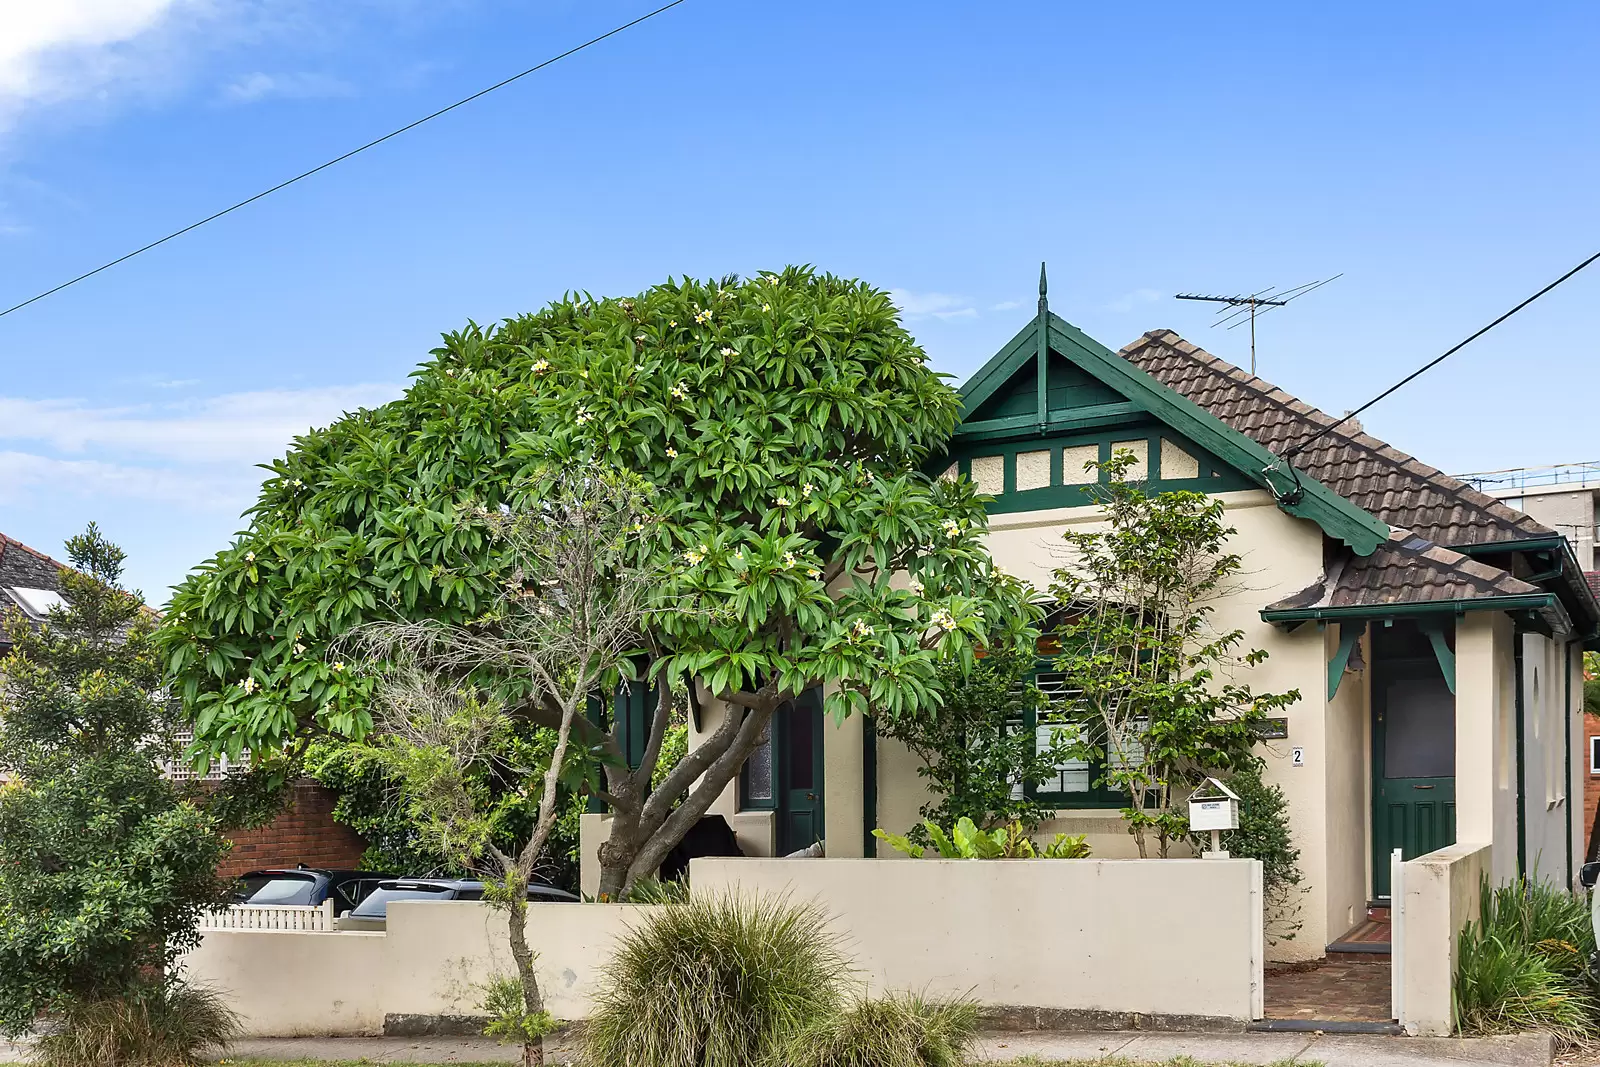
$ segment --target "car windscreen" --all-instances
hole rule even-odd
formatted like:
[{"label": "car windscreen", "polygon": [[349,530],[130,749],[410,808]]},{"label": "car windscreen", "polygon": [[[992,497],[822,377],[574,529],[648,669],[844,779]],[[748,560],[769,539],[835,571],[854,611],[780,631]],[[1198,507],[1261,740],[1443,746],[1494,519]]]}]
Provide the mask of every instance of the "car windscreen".
[{"label": "car windscreen", "polygon": [[454,891],[446,887],[407,886],[403,887],[380,887],[367,896],[350,914],[362,917],[386,917],[387,904],[393,901],[416,900],[432,900],[436,901],[453,899]]},{"label": "car windscreen", "polygon": [[272,876],[252,892],[246,902],[255,905],[311,905],[318,902],[314,899],[317,884],[315,877],[286,874]]}]

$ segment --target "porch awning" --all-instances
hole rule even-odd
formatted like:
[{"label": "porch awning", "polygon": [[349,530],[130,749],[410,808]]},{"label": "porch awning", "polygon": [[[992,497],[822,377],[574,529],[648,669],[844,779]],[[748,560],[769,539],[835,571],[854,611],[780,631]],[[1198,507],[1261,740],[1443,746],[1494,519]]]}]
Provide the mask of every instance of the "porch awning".
[{"label": "porch awning", "polygon": [[1537,613],[1555,630],[1571,627],[1556,595],[1500,569],[1438,545],[1407,530],[1392,527],[1390,539],[1365,558],[1342,552],[1331,560],[1321,581],[1262,609],[1261,616],[1267,622],[1294,625],[1310,621],[1360,620],[1461,613],[1484,610]]}]

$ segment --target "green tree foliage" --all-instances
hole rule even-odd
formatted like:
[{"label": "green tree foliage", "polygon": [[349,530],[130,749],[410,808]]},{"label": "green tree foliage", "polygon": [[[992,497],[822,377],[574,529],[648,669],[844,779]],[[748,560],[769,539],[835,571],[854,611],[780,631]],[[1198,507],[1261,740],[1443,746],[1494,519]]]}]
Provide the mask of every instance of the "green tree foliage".
[{"label": "green tree foliage", "polygon": [[[671,708],[665,697],[651,727],[646,766],[627,768],[614,738],[585,736],[583,747],[604,757],[603,793],[613,813],[611,838],[601,851],[602,891],[613,896],[653,869],[733,778],[783,700],[826,681],[835,715],[870,709],[887,719],[937,708],[941,660],[971,661],[974,642],[1023,629],[1033,621],[1019,582],[994,572],[981,542],[986,515],[971,482],[935,480],[920,467],[946,443],[960,412],[958,394],[931,372],[884,291],[794,267],[745,281],[666,283],[630,299],[567,298],[535,314],[447,335],[402,400],[308,434],[272,466],[247,531],[178,588],[161,644],[204,747],[217,753],[280,748],[317,729],[357,739],[371,729],[370,683],[327,652],[328,641],[366,621],[399,618],[463,624],[485,610],[508,575],[504,559],[483,532],[458,520],[464,506],[527,508],[537,503],[546,472],[621,466],[655,486],[659,521],[639,537],[639,548],[660,571],[660,608],[642,635],[650,680],[688,679],[732,709],[667,779],[652,783]],[[548,708],[531,701],[511,711],[547,727],[555,723]],[[910,590],[889,583],[896,570],[918,579]]]},{"label": "green tree foliage", "polygon": [[228,899],[215,870],[227,847],[210,817],[163,778],[157,762],[172,755],[176,713],[160,695],[160,664],[151,639],[153,621],[138,595],[117,587],[125,556],[92,526],[66,545],[74,570],[62,570],[60,585],[67,606],[53,610],[44,626],[36,629],[14,612],[4,621],[13,649],[0,664],[0,772],[14,780],[0,789],[0,1031],[24,1033],[42,1013],[71,1021],[83,1006],[113,1000],[167,1003],[158,986],[174,956],[196,944],[199,913]]},{"label": "green tree foliage", "polygon": [[[360,836],[367,846],[360,863],[363,869],[415,876],[466,877],[473,872],[458,857],[438,847],[432,837],[422,833],[416,820],[407,813],[403,788],[368,741],[354,742],[320,737],[308,746],[303,759],[305,773],[337,795],[332,818]],[[584,796],[568,789],[563,796],[562,811],[538,873],[552,884],[575,893],[578,886],[578,821],[586,805]],[[495,814],[492,838],[501,849],[512,850],[530,835],[532,813],[517,783],[490,780],[483,782]],[[534,760],[549,759],[549,733],[519,723],[513,746]]]},{"label": "green tree foliage", "polygon": [[1292,940],[1303,924],[1299,916],[1300,899],[1304,892],[1299,848],[1294,845],[1289,819],[1289,804],[1281,786],[1263,781],[1259,767],[1250,767],[1234,775],[1227,784],[1239,797],[1239,829],[1221,833],[1222,847],[1233,856],[1259,860],[1263,866],[1263,890],[1266,931],[1272,941]]},{"label": "green tree foliage", "polygon": [[1078,721],[1077,754],[1104,768],[1101,783],[1130,797],[1124,815],[1143,857],[1152,836],[1164,858],[1173,839],[1187,838],[1186,797],[1204,776],[1254,768],[1258,761],[1251,751],[1261,721],[1298,700],[1299,692],[1257,693],[1237,676],[1267,659],[1265,650],[1239,651],[1244,631],[1219,632],[1212,626],[1216,599],[1228,593],[1243,564],[1239,556],[1226,551],[1226,539],[1235,532],[1225,524],[1221,501],[1198,492],[1172,492],[1150,495],[1124,478],[1135,457],[1121,450],[1106,464],[1089,464],[1109,474],[1109,482],[1094,492],[1108,520],[1103,529],[1067,532],[1064,536],[1073,558],[1055,572],[1052,590],[1064,619],[1059,628],[1062,652],[1056,664],[1073,696],[1064,710]]},{"label": "green tree foliage", "polygon": [[908,835],[917,842],[929,844],[925,824],[950,825],[966,817],[985,830],[1019,821],[1031,832],[1051,811],[1031,797],[1036,787],[1054,777],[1068,747],[1064,738],[1042,749],[1037,746],[1034,731],[1023,727],[1025,713],[1045,706],[1044,696],[1029,683],[1036,658],[1026,649],[996,648],[969,667],[955,661],[940,665],[940,686],[945,699],[938,713],[886,719],[877,725],[881,735],[903,743],[919,758],[918,775],[926,779],[933,798],[919,809],[922,822]]}]

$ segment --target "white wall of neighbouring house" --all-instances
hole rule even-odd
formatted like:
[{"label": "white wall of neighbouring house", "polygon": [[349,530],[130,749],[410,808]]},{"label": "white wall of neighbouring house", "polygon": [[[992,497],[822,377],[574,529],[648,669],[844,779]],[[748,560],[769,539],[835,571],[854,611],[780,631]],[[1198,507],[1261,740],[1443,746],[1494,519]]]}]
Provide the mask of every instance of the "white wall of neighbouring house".
[{"label": "white wall of neighbouring house", "polygon": [[1582,756],[1581,684],[1577,689],[1580,698],[1574,702],[1568,671],[1566,642],[1531,633],[1521,635],[1523,658],[1525,813],[1526,860],[1528,872],[1556,885],[1572,884],[1569,860],[1582,855],[1583,845],[1575,843],[1575,822],[1569,809],[1570,798],[1583,795],[1573,790],[1567,754],[1569,734],[1575,750],[1573,760]]}]

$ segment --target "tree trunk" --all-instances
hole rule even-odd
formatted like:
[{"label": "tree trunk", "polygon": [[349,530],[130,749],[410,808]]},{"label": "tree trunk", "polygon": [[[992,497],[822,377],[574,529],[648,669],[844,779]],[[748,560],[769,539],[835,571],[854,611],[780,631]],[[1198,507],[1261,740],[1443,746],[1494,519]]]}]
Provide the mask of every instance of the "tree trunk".
[{"label": "tree trunk", "polygon": [[597,857],[602,872],[596,898],[603,902],[618,903],[627,887],[627,876],[641,843],[639,839],[639,806],[634,803],[631,790],[625,784],[615,793],[609,834],[599,847]]},{"label": "tree trunk", "polygon": [[[521,893],[520,899],[514,899],[508,910],[508,931],[511,950],[522,988],[525,1019],[531,1019],[542,1014],[543,1006],[534,966],[534,955],[527,941],[526,928],[528,905],[526,899],[526,885],[517,886]],[[523,1046],[523,1067],[543,1067],[545,1061],[543,1033],[530,1038],[525,1038]]]}]

